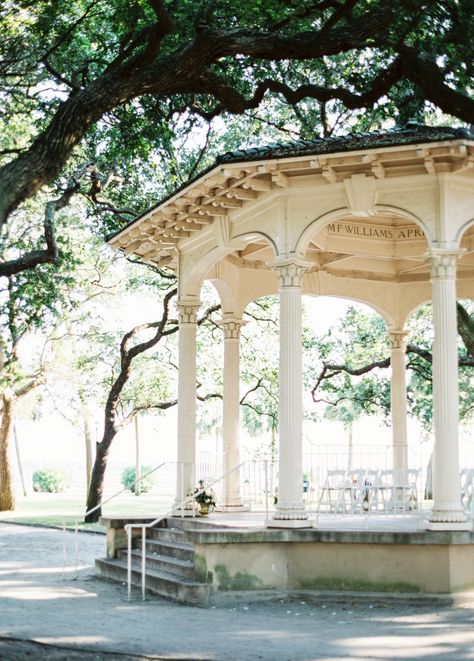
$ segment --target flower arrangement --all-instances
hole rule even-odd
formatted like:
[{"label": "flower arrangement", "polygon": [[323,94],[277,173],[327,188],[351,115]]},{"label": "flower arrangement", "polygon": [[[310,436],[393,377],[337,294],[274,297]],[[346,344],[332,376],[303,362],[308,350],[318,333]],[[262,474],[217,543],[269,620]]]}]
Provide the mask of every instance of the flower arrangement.
[{"label": "flower arrangement", "polygon": [[199,480],[198,486],[194,488],[193,497],[194,501],[201,505],[206,505],[213,508],[216,504],[214,491],[210,488],[205,488],[204,480]]}]

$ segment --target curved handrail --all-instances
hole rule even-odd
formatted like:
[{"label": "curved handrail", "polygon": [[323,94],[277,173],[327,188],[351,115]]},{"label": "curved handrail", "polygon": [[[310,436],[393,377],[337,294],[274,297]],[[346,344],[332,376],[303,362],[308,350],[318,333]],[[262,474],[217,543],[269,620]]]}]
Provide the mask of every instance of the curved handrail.
[{"label": "curved handrail", "polygon": [[[124,488],[114,494],[106,499],[101,501],[99,504],[87,510],[83,516],[86,517],[114,499],[118,496],[129,490],[126,486]],[[77,516],[74,520],[74,530],[75,534],[74,541],[74,564],[76,577],[78,572],[78,533],[79,519]],[[163,462],[148,471],[135,480],[135,484],[140,483],[150,475],[161,469],[164,466],[169,464],[178,465],[183,462],[171,462]],[[64,520],[63,529],[64,536],[66,531],[66,526]],[[64,555],[66,552],[66,546],[64,541]]]},{"label": "curved handrail", "polygon": [[[146,548],[146,529],[151,528],[161,521],[172,515],[177,508],[174,507],[164,514],[158,517],[154,520],[145,524],[126,524],[125,528],[127,535],[127,598],[130,602],[131,596],[131,561],[132,539],[132,532],[134,528],[141,529],[142,550],[141,575],[142,600],[145,600],[145,588]],[[185,500],[181,498],[181,518],[184,518],[184,506],[193,502],[198,495],[204,493],[206,489],[211,488],[237,470],[240,470],[243,465],[248,462],[242,462],[231,469],[202,489],[193,493],[192,496],[188,496]]]}]

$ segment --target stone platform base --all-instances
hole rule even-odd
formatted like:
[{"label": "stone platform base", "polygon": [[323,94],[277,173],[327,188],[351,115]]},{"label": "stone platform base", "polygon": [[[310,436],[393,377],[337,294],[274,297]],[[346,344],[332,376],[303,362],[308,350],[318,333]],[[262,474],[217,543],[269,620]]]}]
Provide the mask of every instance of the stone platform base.
[{"label": "stone platform base", "polygon": [[265,521],[265,525],[267,528],[290,529],[306,529],[315,527],[315,521],[310,519],[268,519]]},{"label": "stone platform base", "polygon": [[320,531],[313,529],[268,529],[260,531],[221,530],[190,531],[189,536],[193,543],[201,577],[211,582],[214,592],[249,590],[282,590],[345,591],[412,594],[429,593],[447,594],[474,589],[474,534],[470,532],[417,532],[409,533],[356,531],[346,532]]},{"label": "stone platform base", "polygon": [[[189,556],[186,567],[187,579],[206,586],[206,604],[236,601],[236,595],[248,600],[274,597],[279,594],[293,595],[300,591],[316,594],[330,593],[347,593],[414,596],[421,595],[450,595],[474,591],[474,533],[470,531],[411,531],[325,530],[310,528],[266,528],[262,526],[249,528],[233,527],[218,522],[211,517],[190,519],[170,517],[160,523],[158,529],[149,530],[152,542],[163,546],[158,555],[149,558],[150,572],[165,552],[179,559],[168,561],[179,565],[184,546]],[[121,548],[126,546],[125,524],[129,522],[146,522],[146,518],[124,519],[104,518],[100,520],[107,528],[107,556],[117,564]],[[172,542],[179,542],[173,551]]]}]

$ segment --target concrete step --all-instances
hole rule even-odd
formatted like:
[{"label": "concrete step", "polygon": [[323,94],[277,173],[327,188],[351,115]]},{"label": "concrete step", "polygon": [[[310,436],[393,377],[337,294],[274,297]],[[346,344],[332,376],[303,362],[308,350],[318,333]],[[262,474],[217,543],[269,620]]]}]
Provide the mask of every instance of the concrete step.
[{"label": "concrete step", "polygon": [[[192,544],[180,542],[173,542],[164,540],[147,538],[146,543],[147,554],[165,556],[176,559],[192,561],[194,560],[194,548]],[[142,547],[142,540],[138,537],[134,542],[134,548],[141,549]]]},{"label": "concrete step", "polygon": [[153,539],[171,542],[186,543],[186,531],[183,529],[169,528],[161,527],[159,528],[151,528],[148,532],[148,538]]},{"label": "concrete step", "polygon": [[[209,602],[210,586],[185,577],[180,577],[167,572],[148,568],[146,572],[146,589],[150,592],[183,603],[206,606]],[[96,570],[99,575],[107,578],[123,582],[127,582],[127,561],[121,558],[113,559],[102,558],[96,560]],[[141,586],[141,572],[138,567],[132,566],[132,585]]]},{"label": "concrete step", "polygon": [[[175,575],[189,578],[193,578],[194,574],[194,564],[192,560],[183,560],[178,558],[174,558],[166,555],[160,555],[153,553],[147,552],[146,557],[146,569],[150,568],[155,570],[162,571]],[[137,567],[141,566],[142,555],[140,550],[136,549],[132,549],[132,563]],[[127,549],[118,550],[118,558],[127,561]]]},{"label": "concrete step", "polygon": [[184,531],[199,528],[210,528],[209,519],[206,517],[195,516],[197,517],[169,517],[160,522],[154,529],[179,529]]}]

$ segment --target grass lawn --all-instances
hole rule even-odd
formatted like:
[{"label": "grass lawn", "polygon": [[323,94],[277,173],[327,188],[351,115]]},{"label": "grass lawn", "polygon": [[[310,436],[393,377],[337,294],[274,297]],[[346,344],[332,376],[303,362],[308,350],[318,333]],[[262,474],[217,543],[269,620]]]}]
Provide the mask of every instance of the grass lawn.
[{"label": "grass lawn", "polygon": [[[85,497],[76,494],[60,493],[55,494],[34,492],[26,497],[18,496],[15,511],[9,512],[0,512],[0,521],[13,523],[34,524],[74,527],[77,521],[80,529],[85,530],[105,532],[105,528],[97,524],[83,524],[83,517],[85,510]],[[105,516],[132,516],[143,515],[156,516],[167,513],[171,507],[172,501],[156,494],[143,494],[138,497],[131,493],[126,492],[104,505],[102,511]]]}]

